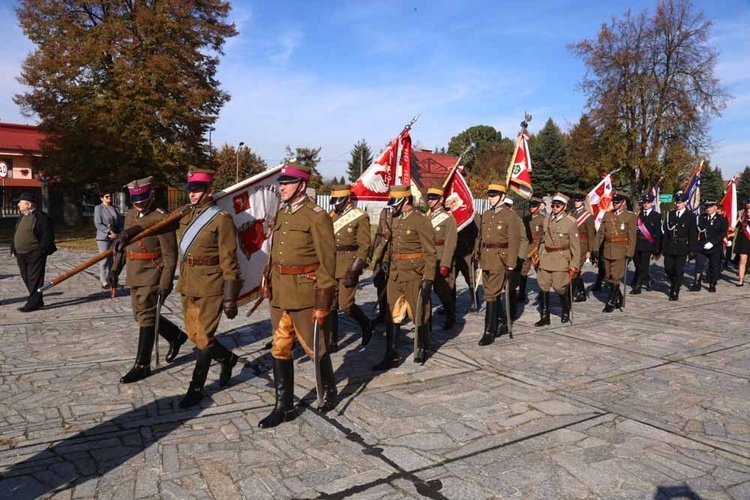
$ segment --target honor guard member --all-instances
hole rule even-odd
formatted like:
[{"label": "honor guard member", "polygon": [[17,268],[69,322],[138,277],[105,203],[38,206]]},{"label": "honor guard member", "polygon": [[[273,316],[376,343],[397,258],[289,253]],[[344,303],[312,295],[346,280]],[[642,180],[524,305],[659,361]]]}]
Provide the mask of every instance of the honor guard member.
[{"label": "honor guard member", "polygon": [[388,272],[390,265],[388,257],[391,237],[392,213],[389,207],[385,207],[380,211],[378,224],[368,256],[368,261],[373,272],[373,283],[376,288],[378,305],[378,314],[371,324],[383,323],[387,325],[390,320],[390,315],[387,298],[386,289],[387,291]]},{"label": "honor guard member", "polygon": [[654,196],[650,195],[643,195],[640,200],[641,209],[638,215],[637,224],[637,239],[635,252],[633,261],[635,266],[635,276],[632,289],[629,294],[640,294],[643,287],[645,287],[647,291],[651,291],[653,287],[653,280],[649,273],[650,260],[655,254],[658,259],[658,252],[661,247],[662,225],[660,214],[653,210]]},{"label": "honor guard member", "polygon": [[[698,239],[698,249],[703,261],[708,263],[707,280],[709,284],[708,292],[716,292],[716,285],[721,273],[721,260],[723,249],[723,241],[727,234],[728,230],[728,220],[723,216],[717,214],[717,202],[712,200],[708,200],[704,202],[705,212],[699,216],[697,223]],[[699,275],[695,283],[690,289],[690,291],[701,291],[701,275]]]},{"label": "honor guard member", "polygon": [[[372,335],[372,327],[369,319],[359,306],[355,305],[355,295],[360,275],[367,266],[367,255],[370,245],[370,222],[367,213],[354,207],[351,201],[350,185],[333,185],[330,202],[333,208],[331,215],[336,244],[336,253],[335,276],[337,283],[336,298],[333,303],[339,309],[351,315],[360,326],[362,333],[362,345],[368,345]],[[331,342],[331,351],[335,353],[338,349],[338,311],[334,307],[329,318]]]},{"label": "honor guard member", "polygon": [[513,274],[517,263],[522,225],[519,217],[503,203],[506,191],[506,186],[499,181],[491,181],[488,187],[487,194],[490,206],[482,216],[481,226],[476,248],[480,259],[486,304],[485,323],[483,335],[478,345],[488,345],[494,342],[494,337],[508,333],[506,312],[500,299],[500,295],[509,279]]},{"label": "honor guard member", "polygon": [[[129,372],[120,379],[120,383],[130,383],[139,381],[151,375],[151,355],[154,345],[156,333],[155,328],[156,320],[157,298],[162,304],[173,288],[173,282],[178,256],[175,230],[158,235],[148,236],[126,247],[124,252],[115,252],[112,267],[106,279],[111,288],[116,289],[119,275],[126,268],[126,285],[130,287],[131,303],[135,321],[139,324],[139,337],[135,363]],[[153,177],[149,177],[126,184],[133,207],[126,214],[124,224],[125,229],[138,225],[152,225],[164,219],[168,215],[161,209],[156,207],[152,187]],[[165,317],[160,315],[158,333],[169,342],[169,350],[166,356],[166,362],[172,362],[187,339],[187,335]]]},{"label": "honor guard member", "polygon": [[526,254],[525,259],[521,268],[518,292],[517,297],[523,304],[528,303],[527,291],[526,291],[529,272],[532,266],[532,261],[538,261],[538,244],[543,233],[543,228],[545,217],[543,214],[544,203],[542,199],[537,197],[533,197],[529,202],[529,213],[523,217],[523,223],[526,236],[529,242],[530,251]]},{"label": "honor guard member", "polygon": [[594,249],[603,244],[601,257],[598,251],[592,253],[593,258],[597,261],[600,257],[604,260],[605,276],[610,286],[609,296],[603,312],[610,313],[616,308],[622,308],[622,293],[620,289],[620,283],[625,276],[627,258],[633,258],[636,242],[637,215],[626,210],[626,199],[624,195],[616,194],[612,197],[613,210],[604,215],[595,241]]},{"label": "honor guard member", "polygon": [[664,257],[665,272],[670,282],[669,300],[674,301],[678,300],[680,289],[682,285],[686,260],[695,258],[698,240],[696,218],[692,211],[686,210],[686,204],[688,200],[688,195],[684,193],[677,193],[674,198],[676,207],[667,213],[663,226],[663,233],[661,249],[661,253]]},{"label": "honor guard member", "polygon": [[585,201],[586,195],[581,192],[576,192],[570,198],[573,203],[573,207],[569,215],[575,219],[578,229],[578,234],[580,245],[580,251],[579,260],[576,265],[578,271],[572,282],[574,302],[583,302],[587,300],[585,285],[582,274],[582,271],[585,260],[591,256],[591,251],[595,248],[596,230],[593,214],[585,208]]},{"label": "honor guard member", "polygon": [[[319,369],[323,387],[323,406],[318,410],[327,411],[335,407],[337,394],[332,364],[328,349],[329,333],[325,327],[336,294],[336,247],[333,224],[330,216],[305,194],[311,174],[311,168],[293,161],[285,164],[278,178],[282,204],[275,219],[270,261],[271,285],[271,321],[273,328],[272,354],[275,389],[275,406],[272,412],[258,423],[260,428],[271,428],[297,417],[293,405],[294,375],[293,357],[294,341],[298,340],[310,359],[314,359],[316,348],[320,357]],[[316,322],[320,332],[318,345],[314,345],[314,331]]]},{"label": "honor guard member", "polygon": [[551,204],[552,213],[545,218],[542,237],[538,244],[539,264],[537,275],[542,296],[541,301],[540,320],[534,324],[538,327],[550,325],[550,315],[549,292],[552,288],[559,295],[562,307],[561,322],[566,323],[570,322],[571,300],[571,278],[577,275],[579,269],[581,246],[576,219],[564,213],[569,199],[564,195],[558,192],[552,199]]},{"label": "honor guard member", "polygon": [[[479,232],[479,228],[481,221],[479,214],[475,212],[473,220],[457,233],[457,242],[454,260],[456,267],[456,277],[460,274],[464,277],[470,291],[471,301],[469,311],[474,312],[478,311],[477,297],[474,291],[476,283],[476,270],[473,265],[476,261],[474,251],[475,243]],[[455,283],[453,288],[454,296],[454,303],[456,302],[455,298],[456,288]]]},{"label": "honor guard member", "polygon": [[426,198],[431,211],[431,222],[434,234],[437,261],[436,265],[437,271],[434,278],[434,289],[445,310],[446,320],[442,328],[444,330],[451,330],[455,325],[456,315],[455,272],[454,259],[457,242],[457,227],[455,219],[450,212],[444,208],[444,191],[442,187],[432,187],[427,190]]},{"label": "honor guard member", "polygon": [[428,347],[431,310],[431,300],[430,295],[436,270],[436,252],[432,227],[427,216],[414,208],[409,186],[392,186],[388,203],[392,212],[392,235],[390,252],[387,294],[391,319],[386,328],[386,351],[383,360],[372,368],[377,371],[390,369],[398,362],[397,337],[401,323],[408,313],[415,326],[417,341],[417,348],[414,354],[414,361],[422,364],[425,360]]}]

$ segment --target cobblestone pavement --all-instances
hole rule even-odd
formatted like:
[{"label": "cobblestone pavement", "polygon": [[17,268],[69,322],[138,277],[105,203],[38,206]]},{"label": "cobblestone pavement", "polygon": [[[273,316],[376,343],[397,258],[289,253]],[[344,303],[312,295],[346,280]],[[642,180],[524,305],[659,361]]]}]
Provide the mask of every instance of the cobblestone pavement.
[{"label": "cobblestone pavement", "polygon": [[[314,411],[314,380],[309,360],[300,353],[294,370],[300,417],[271,431],[256,428],[273,404],[269,353],[263,349],[271,333],[265,303],[251,318],[221,319],[219,339],[243,357],[230,386],[219,389],[217,365],[212,368],[203,406],[187,411],[176,407],[190,379],[194,356],[187,344],[172,365],[162,364],[148,380],[124,386],[117,381],[132,365],[138,339],[126,289],[114,300],[100,290],[95,267],[72,278],[46,293],[44,310],[28,314],[17,312],[26,295],[14,261],[6,257],[0,264],[0,497],[10,499],[49,497],[69,499],[100,498],[466,498],[750,498],[750,328],[745,318],[748,288],[735,288],[736,270],[727,271],[717,294],[682,292],[679,302],[668,302],[665,286],[627,298],[625,312],[601,314],[605,291],[574,307],[574,325],[561,325],[555,296],[551,327],[534,328],[539,315],[532,304],[527,305],[511,339],[504,336],[488,347],[477,347],[484,316],[468,312],[452,332],[434,331],[432,355],[424,365],[412,363],[412,325],[402,326],[400,367],[377,375],[369,370],[382,357],[385,337],[378,335],[363,349],[353,320],[342,318],[343,348],[333,357],[340,397],[337,408],[324,416]],[[82,252],[58,251],[48,262],[47,277],[52,278],[92,256]],[[375,293],[370,278],[364,280],[359,299],[371,316]],[[167,315],[181,325],[178,297],[172,294],[164,307]],[[459,279],[459,311],[466,312],[469,293]],[[593,282],[593,269],[587,270],[587,283]]]}]

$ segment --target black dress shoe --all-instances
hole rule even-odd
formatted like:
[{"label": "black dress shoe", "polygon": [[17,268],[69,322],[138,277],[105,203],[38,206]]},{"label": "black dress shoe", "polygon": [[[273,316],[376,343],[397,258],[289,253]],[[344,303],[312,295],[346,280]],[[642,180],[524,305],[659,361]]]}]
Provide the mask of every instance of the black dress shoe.
[{"label": "black dress shoe", "polygon": [[34,305],[27,304],[23,306],[18,308],[18,311],[23,312],[32,312],[37,310],[41,307]]}]

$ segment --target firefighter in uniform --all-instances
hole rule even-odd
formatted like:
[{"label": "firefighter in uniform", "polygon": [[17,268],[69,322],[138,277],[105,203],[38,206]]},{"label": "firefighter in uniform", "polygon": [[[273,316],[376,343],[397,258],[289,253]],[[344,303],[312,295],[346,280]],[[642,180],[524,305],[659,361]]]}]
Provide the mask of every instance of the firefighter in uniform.
[{"label": "firefighter in uniform", "polygon": [[390,315],[386,293],[388,277],[387,275],[390,264],[387,258],[391,235],[392,215],[390,207],[384,207],[380,212],[378,224],[374,238],[368,254],[368,261],[373,272],[373,283],[376,288],[378,304],[378,314],[371,324],[383,323],[387,325],[390,321]]},{"label": "firefighter in uniform", "polygon": [[610,286],[609,295],[603,312],[610,313],[616,308],[622,309],[622,293],[620,289],[620,283],[624,277],[627,265],[627,259],[633,258],[636,242],[637,215],[626,210],[626,199],[624,195],[616,194],[612,197],[613,210],[604,215],[595,241],[594,248],[598,248],[600,244],[603,244],[601,257],[598,251],[592,252],[593,258],[598,261],[600,257],[604,260],[605,276]]},{"label": "firefighter in uniform", "polygon": [[594,246],[596,235],[596,229],[593,214],[585,208],[585,202],[586,194],[579,192],[575,192],[571,197],[573,204],[573,208],[570,212],[569,215],[576,220],[580,245],[579,261],[573,265],[578,269],[577,273],[572,282],[574,302],[583,302],[587,300],[585,285],[582,274],[582,270],[586,259],[590,257]]},{"label": "firefighter in uniform", "polygon": [[432,187],[427,190],[426,198],[431,211],[431,222],[434,234],[437,261],[436,265],[437,271],[434,278],[434,289],[442,304],[445,311],[446,319],[442,329],[449,330],[455,326],[456,314],[456,299],[455,284],[456,276],[454,260],[457,243],[457,227],[455,219],[450,212],[444,208],[444,190],[440,187]]},{"label": "firefighter in uniform", "polygon": [[661,216],[653,208],[654,196],[650,195],[644,195],[640,200],[641,209],[638,215],[637,224],[637,239],[634,257],[635,275],[632,289],[629,293],[635,295],[641,293],[644,286],[648,292],[653,289],[653,280],[649,273],[650,261],[654,255],[658,259],[658,251],[661,246],[662,228]]},{"label": "firefighter in uniform", "polygon": [[660,254],[664,255],[664,264],[665,272],[670,282],[669,301],[677,301],[684,276],[684,268],[687,258],[694,259],[698,241],[696,218],[693,213],[685,208],[688,200],[688,195],[684,193],[679,193],[675,195],[675,208],[668,213],[663,224],[663,234]]},{"label": "firefighter in uniform", "polygon": [[[124,252],[115,252],[112,267],[107,277],[108,286],[116,288],[119,275],[124,267],[127,274],[126,283],[131,289],[131,301],[134,317],[139,326],[139,339],[135,362],[131,370],[120,379],[120,383],[134,383],[151,375],[151,354],[155,341],[156,307],[158,298],[162,304],[173,288],[173,281],[177,260],[177,244],[174,230],[157,236],[148,236],[127,247]],[[153,177],[149,177],[129,183],[125,186],[128,190],[133,207],[126,214],[124,227],[128,228],[140,223],[159,222],[167,216],[166,212],[156,207],[152,189]],[[166,356],[166,362],[172,362],[187,339],[186,334],[166,318],[160,315],[159,322],[159,334],[169,342],[169,350]]]},{"label": "firefighter in uniform", "polygon": [[329,318],[331,343],[331,351],[335,353],[338,349],[338,310],[342,310],[352,316],[360,326],[362,333],[362,345],[368,345],[372,335],[372,327],[369,319],[359,306],[355,304],[355,295],[360,275],[366,267],[367,255],[370,245],[370,222],[367,213],[354,207],[351,201],[351,191],[349,185],[333,185],[330,202],[334,210],[330,214],[332,219],[336,245],[336,253],[335,276],[337,283],[336,298],[333,303],[337,308],[333,309]]},{"label": "firefighter in uniform", "polygon": [[414,361],[421,364],[426,360],[429,338],[431,307],[430,295],[436,270],[436,252],[432,227],[427,216],[414,208],[409,186],[391,186],[389,202],[392,214],[392,231],[389,258],[390,267],[388,272],[387,295],[391,320],[386,327],[386,351],[383,360],[372,368],[376,371],[391,369],[398,361],[397,338],[401,322],[408,314],[414,323],[417,337],[417,349],[414,354]]},{"label": "firefighter in uniform", "polygon": [[518,300],[524,304],[528,303],[527,288],[528,275],[532,265],[532,260],[538,259],[534,255],[538,250],[538,244],[543,233],[543,224],[546,217],[543,215],[544,201],[537,197],[533,197],[529,202],[529,213],[523,217],[523,222],[525,233],[530,245],[530,256],[521,254],[525,258],[521,268],[518,292]]},{"label": "firefighter in uniform", "polygon": [[537,274],[542,296],[541,301],[540,320],[534,324],[538,327],[550,325],[550,317],[549,290],[553,289],[559,295],[562,307],[561,322],[566,323],[570,322],[571,302],[571,279],[579,272],[581,245],[576,219],[564,213],[569,199],[561,193],[557,193],[552,199],[551,206],[552,212],[544,221],[543,233],[538,244],[539,265]]},{"label": "firefighter in uniform", "polygon": [[[327,411],[335,407],[337,394],[332,364],[328,348],[329,334],[326,321],[335,300],[336,286],[336,243],[332,218],[305,194],[311,172],[311,168],[293,161],[285,164],[278,178],[282,204],[275,220],[269,269],[271,289],[271,321],[273,328],[272,354],[275,389],[275,406],[272,412],[258,423],[260,428],[271,428],[297,417],[293,405],[294,375],[293,356],[294,340],[298,340],[310,359],[314,359],[317,348],[320,358],[320,374],[323,384],[323,406],[318,410]],[[321,330],[318,345],[314,344],[315,322]]]},{"label": "firefighter in uniform", "polygon": [[[725,216],[717,214],[717,205],[716,201],[708,200],[704,202],[705,213],[701,214],[697,221],[698,243],[699,254],[704,262],[707,262],[708,266],[706,279],[709,285],[708,292],[716,292],[716,286],[721,274],[721,260],[723,249],[723,241],[727,234],[728,230],[728,221]],[[701,291],[701,275],[699,275],[694,285],[690,287],[690,291]]]},{"label": "firefighter in uniform", "polygon": [[499,181],[491,181],[488,187],[487,194],[490,206],[488,210],[482,215],[480,232],[475,248],[481,265],[486,307],[484,332],[479,342],[482,346],[494,343],[494,337],[508,333],[508,329],[506,312],[500,299],[500,295],[509,279],[512,278],[517,262],[522,230],[522,224],[519,217],[503,203],[506,191],[506,186]]}]

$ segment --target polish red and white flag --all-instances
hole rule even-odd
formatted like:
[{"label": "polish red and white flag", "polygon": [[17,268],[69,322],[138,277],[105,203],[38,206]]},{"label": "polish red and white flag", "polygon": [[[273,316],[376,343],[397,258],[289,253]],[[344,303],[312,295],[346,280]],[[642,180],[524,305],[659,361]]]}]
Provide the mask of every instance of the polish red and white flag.
[{"label": "polish red and white flag", "polygon": [[613,192],[611,174],[606,174],[602,180],[591,190],[587,196],[587,200],[590,206],[590,209],[595,218],[595,227],[598,230],[605,213],[612,209],[612,200]]}]

